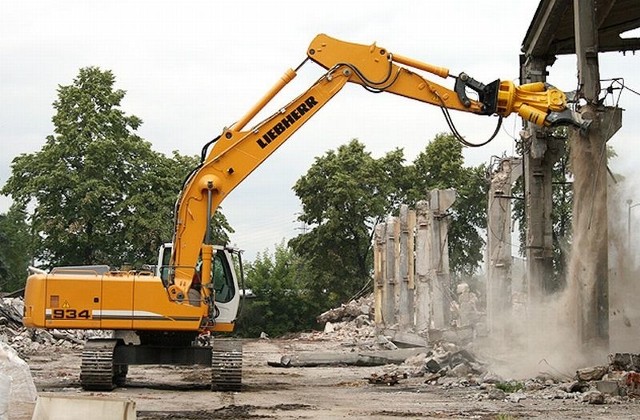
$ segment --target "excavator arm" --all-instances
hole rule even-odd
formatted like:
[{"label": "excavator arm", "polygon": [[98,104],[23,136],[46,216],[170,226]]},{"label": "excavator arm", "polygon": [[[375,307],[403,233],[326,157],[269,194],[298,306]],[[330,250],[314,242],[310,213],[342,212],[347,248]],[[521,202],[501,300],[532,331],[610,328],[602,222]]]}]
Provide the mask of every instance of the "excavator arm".
[{"label": "excavator arm", "polygon": [[[340,41],[322,34],[315,37],[307,51],[307,60],[311,60],[328,70],[310,88],[263,121],[249,129],[244,128],[284,86],[296,76],[296,71],[289,69],[269,92],[237,122],[224,130],[207,153],[204,149],[202,161],[186,181],[177,203],[172,263],[176,268],[172,286],[185,294],[190,287],[193,267],[201,255],[203,260],[202,279],[208,279],[211,267],[207,262],[213,251],[209,240],[208,227],[213,213],[228,194],[340,91],[347,82],[356,83],[373,92],[387,92],[441,107],[444,111],[455,110],[483,115],[497,115],[503,117],[516,113],[526,120],[538,125],[572,124],[584,127],[583,122],[567,108],[565,94],[558,89],[539,83],[528,84],[517,87],[510,81],[496,81],[487,85],[478,82],[463,73],[456,77],[454,90],[447,88],[425,78],[415,71],[424,71],[444,78],[451,77],[447,69],[391,53],[375,45],[367,46]],[[467,94],[468,89],[477,92],[477,99],[470,99]]]},{"label": "excavator arm", "polygon": [[[485,115],[495,114],[504,117],[516,113],[524,119],[538,125],[567,124],[584,125],[579,116],[573,114],[568,110],[565,95],[562,91],[541,82],[522,85],[517,88],[512,82],[496,80],[486,86],[463,73],[458,76],[451,76],[449,69],[433,65],[392,53],[375,45],[368,46],[355,44],[337,40],[321,33],[314,38],[307,52],[309,58],[329,70],[343,64],[354,71],[348,81],[361,84],[368,89],[396,94],[445,108]],[[455,77],[454,91],[429,80],[409,69],[421,70],[443,78]],[[478,96],[478,100],[469,99],[467,89],[475,91]]]}]

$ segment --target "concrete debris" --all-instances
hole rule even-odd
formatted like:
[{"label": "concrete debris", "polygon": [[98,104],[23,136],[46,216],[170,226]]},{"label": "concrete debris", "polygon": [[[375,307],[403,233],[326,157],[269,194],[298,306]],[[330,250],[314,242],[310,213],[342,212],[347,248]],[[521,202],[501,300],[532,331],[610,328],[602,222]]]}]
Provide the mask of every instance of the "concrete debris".
[{"label": "concrete debris", "polygon": [[279,362],[268,362],[269,366],[280,367],[303,367],[336,366],[382,366],[394,364],[401,365],[407,358],[415,358],[416,354],[421,353],[425,349],[407,349],[389,350],[367,351],[333,352],[304,352],[292,354],[286,354],[281,357]]},{"label": "concrete debris", "polygon": [[363,297],[357,300],[353,300],[336,308],[331,309],[323,313],[316,318],[318,323],[334,322],[332,323],[350,321],[362,316],[372,319],[373,317],[373,307],[374,309],[373,295]]},{"label": "concrete debris", "polygon": [[59,330],[27,329],[22,324],[22,316],[24,305],[22,298],[2,298],[0,301],[0,342],[6,343],[22,357],[45,351],[49,351],[53,348],[66,348],[81,349],[87,338],[94,337],[110,337],[111,331],[89,330]]},{"label": "concrete debris", "polygon": [[601,380],[608,371],[608,366],[596,366],[594,367],[590,367],[577,370],[576,375],[576,379],[580,381],[590,381]]},{"label": "concrete debris", "polygon": [[626,394],[632,396],[640,396],[640,374],[635,372],[630,372],[624,375],[624,384],[626,389]]},{"label": "concrete debris", "polygon": [[506,399],[508,401],[513,403],[517,403],[521,401],[522,400],[527,399],[527,395],[523,392],[515,392],[510,394],[509,394]]},{"label": "concrete debris", "polygon": [[[373,297],[369,296],[342,305],[319,316],[317,321],[325,323],[324,331],[301,334],[299,339],[316,340],[329,340],[352,348],[351,353],[331,356],[328,360],[345,365],[374,365],[379,362],[382,370],[366,379],[372,384],[395,385],[400,378],[418,385],[438,386],[443,389],[474,387],[480,391],[475,398],[518,403],[525,399],[556,400],[571,400],[588,404],[609,404],[640,396],[640,354],[620,353],[609,355],[609,364],[587,367],[577,370],[573,379],[548,373],[541,374],[537,377],[521,381],[505,378],[489,370],[470,350],[472,346],[460,344],[470,342],[458,338],[449,341],[444,333],[439,336],[430,335],[432,346],[412,354],[401,363],[391,360],[390,354],[399,354],[407,348],[398,348],[393,340],[376,330],[373,320]],[[328,356],[318,354],[303,357],[299,355],[287,356],[276,365],[282,366],[299,364],[303,365],[304,357],[309,358],[306,362],[321,366],[315,358]],[[382,352],[373,358],[371,352]]]},{"label": "concrete debris", "polygon": [[618,381],[608,380],[601,380],[596,382],[596,389],[601,393],[610,395],[615,396],[620,396],[620,389]]},{"label": "concrete debris", "polygon": [[137,418],[136,409],[136,403],[128,399],[114,398],[107,398],[101,395],[97,396],[41,395],[38,399],[33,415],[32,420],[64,419],[76,419],[89,417],[93,420],[108,420],[112,419],[133,420]]},{"label": "concrete debris", "polygon": [[581,381],[575,381],[571,382],[563,383],[559,385],[559,389],[567,393],[583,393],[587,391],[590,387],[589,383]]},{"label": "concrete debris", "polygon": [[8,420],[9,406],[9,402],[8,398],[10,394],[11,388],[11,378],[8,376],[0,372],[0,420]]},{"label": "concrete debris", "polygon": [[335,329],[332,323],[330,322],[326,322],[324,329],[324,333],[327,334],[335,332]]},{"label": "concrete debris", "polygon": [[24,305],[22,299],[18,298],[2,298],[0,301],[0,325],[18,326],[22,326],[22,317]]},{"label": "concrete debris", "polygon": [[376,332],[373,319],[374,318],[373,309],[374,306],[373,295],[370,296],[351,301],[338,307],[325,312],[317,317],[318,323],[324,323],[324,327],[322,332],[301,333],[299,338],[303,340],[318,341],[330,340],[334,342],[341,342],[342,345],[348,347],[357,347],[363,350],[388,350],[396,346],[388,338],[381,336]]},{"label": "concrete debris", "polygon": [[590,404],[600,405],[605,403],[605,398],[604,394],[596,390],[592,390],[583,394],[582,399],[582,401],[587,403]]},{"label": "concrete debris", "polygon": [[375,341],[377,345],[385,349],[390,350],[395,350],[398,348],[390,339],[383,335],[378,335]]},{"label": "concrete debris", "polygon": [[492,372],[488,371],[488,372],[481,376],[481,382],[487,384],[493,384],[500,383],[505,381],[503,377]]},{"label": "concrete debris", "polygon": [[488,389],[487,398],[490,400],[504,400],[506,397],[506,393],[500,389],[493,387]]},{"label": "concrete debris", "polygon": [[617,353],[609,355],[609,364],[611,369],[619,371],[631,371],[640,372],[640,354],[624,353]]},{"label": "concrete debris", "polygon": [[543,399],[560,399],[562,400],[575,398],[574,397],[575,394],[568,393],[558,388],[553,388],[548,391],[543,393],[542,396]]},{"label": "concrete debris", "polygon": [[395,385],[399,383],[400,378],[406,378],[406,376],[401,377],[397,374],[387,374],[387,373],[380,375],[373,373],[368,379],[369,384],[384,385],[391,386]]}]

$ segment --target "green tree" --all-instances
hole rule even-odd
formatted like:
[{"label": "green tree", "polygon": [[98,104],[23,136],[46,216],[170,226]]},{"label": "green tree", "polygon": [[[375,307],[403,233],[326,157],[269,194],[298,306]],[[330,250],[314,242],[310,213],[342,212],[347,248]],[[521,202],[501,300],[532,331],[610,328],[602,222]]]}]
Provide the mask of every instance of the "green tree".
[{"label": "green tree", "polygon": [[351,298],[369,283],[372,267],[371,241],[375,225],[393,211],[402,199],[402,190],[399,186],[405,178],[404,158],[401,150],[397,149],[378,159],[373,158],[359,141],[353,140],[347,144],[316,159],[309,171],[296,182],[293,189],[302,202],[302,213],[298,219],[312,227],[310,231],[291,240],[290,245],[295,252],[306,261],[313,278],[310,284],[316,294],[329,304],[336,304]]},{"label": "green tree", "polygon": [[256,297],[246,301],[238,322],[238,332],[244,336],[257,337],[262,331],[271,336],[277,336],[287,333],[311,329],[316,325],[315,317],[327,305],[315,298],[308,288],[305,278],[305,268],[302,260],[296,257],[292,250],[283,243],[276,246],[274,255],[268,252],[260,253],[254,261],[245,267],[247,285],[254,293]]},{"label": "green tree", "polygon": [[82,68],[71,85],[58,87],[58,99],[52,104],[57,113],[53,116],[54,134],[47,137],[45,145],[36,153],[20,155],[13,160],[11,176],[2,190],[2,194],[9,194],[22,207],[35,208],[31,217],[31,226],[36,236],[35,257],[45,265],[106,264],[118,267],[126,262],[136,266],[154,261],[158,246],[171,238],[173,222],[172,214],[176,198],[185,176],[196,164],[196,158],[182,156],[176,153],[170,158],[151,149],[151,145],[135,133],[142,123],[140,118],[127,114],[119,107],[126,92],[114,88],[115,78],[111,72],[94,67]]},{"label": "green tree", "polygon": [[454,188],[457,193],[456,200],[448,213],[450,219],[449,236],[450,268],[455,281],[470,277],[477,269],[483,257],[484,240],[481,235],[481,229],[486,228],[486,197],[488,189],[484,166],[472,167],[464,167],[463,146],[453,135],[442,133],[436,136],[417,157],[410,168],[406,183],[407,193],[407,204],[414,205],[417,201],[426,199],[428,191],[436,188],[441,189]]},{"label": "green tree", "polygon": [[0,214],[0,291],[12,291],[17,290],[23,287],[27,276],[27,269],[31,260],[32,252],[32,241],[30,227],[27,223],[26,218],[26,212],[19,205],[13,204],[6,214]]}]

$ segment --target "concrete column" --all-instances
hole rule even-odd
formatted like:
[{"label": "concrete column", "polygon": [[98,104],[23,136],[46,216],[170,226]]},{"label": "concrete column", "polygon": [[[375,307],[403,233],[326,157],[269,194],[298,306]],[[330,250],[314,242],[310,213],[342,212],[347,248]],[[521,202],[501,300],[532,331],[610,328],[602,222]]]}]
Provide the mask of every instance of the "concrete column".
[{"label": "concrete column", "polygon": [[430,207],[433,220],[433,226],[432,233],[430,237],[431,243],[430,247],[431,251],[430,266],[430,276],[432,299],[432,324],[435,329],[446,329],[450,327],[451,319],[451,314],[450,309],[452,301],[452,295],[449,268],[448,237],[447,238],[448,226],[448,221],[446,217],[446,213],[456,199],[456,191],[452,189],[446,190],[434,190],[430,191]]},{"label": "concrete column", "polygon": [[491,174],[491,179],[488,199],[487,246],[487,325],[491,334],[496,336],[503,335],[505,325],[511,318],[511,283],[512,241],[511,237],[512,223],[512,187],[514,183],[522,174],[522,159],[513,157],[501,159],[495,172]]},{"label": "concrete column", "polygon": [[582,117],[593,121],[588,132],[583,133],[576,129],[571,130],[571,162],[574,175],[573,240],[569,270],[569,284],[574,296],[576,323],[578,338],[584,349],[595,354],[607,353],[609,344],[608,240],[607,187],[607,169],[606,142],[615,131],[611,129],[615,120],[615,113],[607,113],[597,104],[600,91],[598,53],[598,40],[596,20],[595,0],[574,0],[574,21],[578,75],[579,94],[587,103],[580,110]]},{"label": "concrete column", "polygon": [[430,214],[429,203],[426,201],[419,201],[416,205],[416,223],[415,248],[415,332],[428,339],[428,332],[431,327],[431,298],[429,290],[429,271],[430,267],[429,260],[431,241],[428,240],[432,227],[432,221]]},{"label": "concrete column", "polygon": [[396,303],[397,299],[397,272],[396,268],[397,262],[396,254],[397,238],[396,234],[400,231],[396,227],[398,223],[397,219],[393,217],[389,217],[386,224],[385,269],[385,278],[384,303],[383,320],[386,328],[397,329],[396,323],[397,323]]},{"label": "concrete column", "polygon": [[381,223],[376,226],[374,234],[374,321],[377,329],[381,330],[384,329],[383,307],[384,289],[385,282],[384,277],[384,259],[385,225]]},{"label": "concrete column", "polygon": [[413,266],[413,243],[412,239],[413,235],[413,229],[409,230],[410,222],[410,213],[416,214],[409,211],[408,205],[402,205],[400,211],[399,224],[396,225],[399,230],[398,234],[399,238],[398,245],[398,277],[399,282],[398,301],[398,317],[399,331],[405,333],[413,330],[414,299],[413,286],[410,281],[413,276],[411,270]]},{"label": "concrete column", "polygon": [[[548,137],[548,130],[527,122],[521,136],[526,150],[523,154],[524,162],[524,189],[526,229],[525,251],[529,306],[533,308],[538,307],[550,290],[555,290],[554,285],[549,283],[553,281],[553,237],[551,213],[552,209],[552,172],[554,164],[564,151],[563,142]],[[546,59],[528,57],[521,67],[521,83],[546,81],[547,67],[551,62]]]}]

